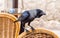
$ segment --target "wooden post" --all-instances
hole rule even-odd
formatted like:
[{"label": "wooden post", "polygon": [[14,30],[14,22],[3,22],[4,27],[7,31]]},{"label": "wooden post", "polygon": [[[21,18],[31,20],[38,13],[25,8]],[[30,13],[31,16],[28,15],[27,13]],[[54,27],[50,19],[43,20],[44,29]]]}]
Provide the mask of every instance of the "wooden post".
[{"label": "wooden post", "polygon": [[13,7],[15,10],[15,14],[13,14],[17,17],[18,17],[17,12],[18,14],[18,0],[13,0]]}]

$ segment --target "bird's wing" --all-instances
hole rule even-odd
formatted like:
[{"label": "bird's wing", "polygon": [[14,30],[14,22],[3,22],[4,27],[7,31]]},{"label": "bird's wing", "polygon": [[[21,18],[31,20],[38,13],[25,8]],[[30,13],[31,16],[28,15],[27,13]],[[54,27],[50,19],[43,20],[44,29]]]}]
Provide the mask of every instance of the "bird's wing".
[{"label": "bird's wing", "polygon": [[19,18],[19,20],[24,20],[28,18],[29,16],[29,14],[25,12],[25,13],[22,14]]}]

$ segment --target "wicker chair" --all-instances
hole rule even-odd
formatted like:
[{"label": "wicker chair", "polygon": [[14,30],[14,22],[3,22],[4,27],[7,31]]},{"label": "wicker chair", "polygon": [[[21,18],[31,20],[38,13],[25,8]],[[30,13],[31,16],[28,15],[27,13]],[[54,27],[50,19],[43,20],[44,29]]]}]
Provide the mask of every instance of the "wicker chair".
[{"label": "wicker chair", "polygon": [[13,15],[6,13],[0,13],[0,38],[18,38],[19,30],[20,30],[20,26],[18,25],[20,25],[19,22],[14,23],[15,19],[16,20],[18,19]]},{"label": "wicker chair", "polygon": [[45,29],[37,29],[33,31],[30,30],[30,32],[24,32],[20,35],[19,36],[18,38],[58,38],[58,36],[54,33]]}]

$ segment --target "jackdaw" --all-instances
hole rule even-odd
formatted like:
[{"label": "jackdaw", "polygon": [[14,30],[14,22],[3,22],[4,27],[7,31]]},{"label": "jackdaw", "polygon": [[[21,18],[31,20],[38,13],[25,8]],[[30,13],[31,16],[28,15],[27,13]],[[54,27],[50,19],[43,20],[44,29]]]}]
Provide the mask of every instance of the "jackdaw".
[{"label": "jackdaw", "polygon": [[44,15],[47,15],[40,9],[35,9],[31,10],[28,10],[24,11],[20,17],[18,18],[19,19],[14,22],[20,21],[21,23],[20,35],[23,31],[24,33],[24,28],[26,23],[28,23],[28,26],[30,26],[33,31],[35,29],[31,26],[30,25],[30,24],[35,18],[39,18]]}]

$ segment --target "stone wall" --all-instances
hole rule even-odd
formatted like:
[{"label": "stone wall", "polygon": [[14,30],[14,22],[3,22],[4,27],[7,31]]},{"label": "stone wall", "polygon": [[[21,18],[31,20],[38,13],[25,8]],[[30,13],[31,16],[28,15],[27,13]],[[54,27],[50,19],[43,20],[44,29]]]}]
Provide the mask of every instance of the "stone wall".
[{"label": "stone wall", "polygon": [[[19,0],[19,9],[20,11],[25,10],[28,10],[38,8],[43,10],[46,14],[47,15],[40,17],[42,18],[36,19],[31,23],[31,24],[36,27],[36,25],[39,25],[38,27],[42,27],[49,28],[50,26],[50,29],[60,29],[59,27],[60,25],[60,0],[23,0],[23,7],[22,4],[22,0]],[[21,10],[21,9],[22,9],[23,10]],[[36,24],[36,23],[37,23],[38,24]]]}]

